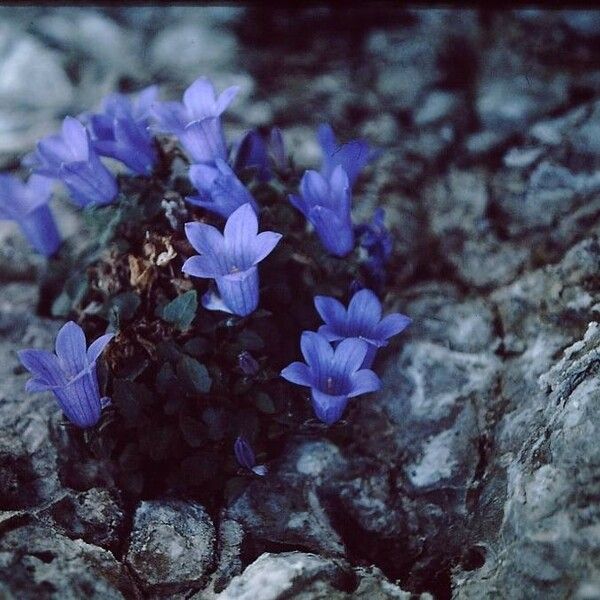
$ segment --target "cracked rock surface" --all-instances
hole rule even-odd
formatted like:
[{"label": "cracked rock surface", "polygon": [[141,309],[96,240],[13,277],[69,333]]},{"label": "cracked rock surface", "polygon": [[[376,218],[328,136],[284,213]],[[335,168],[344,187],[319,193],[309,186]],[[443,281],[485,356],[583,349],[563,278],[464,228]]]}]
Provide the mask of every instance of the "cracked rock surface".
[{"label": "cracked rock surface", "polygon": [[[378,358],[375,368],[383,378],[383,391],[351,402],[343,428],[308,430],[292,437],[265,479],[254,479],[227,507],[212,515],[190,498],[152,497],[132,506],[123,500],[104,464],[80,458],[49,395],[25,395],[25,373],[15,354],[22,347],[49,348],[62,323],[37,315],[39,292],[35,280],[44,267],[11,224],[0,222],[0,596],[11,599],[98,598],[290,599],[531,598],[587,600],[600,597],[600,391],[600,76],[598,11],[417,10],[315,7],[300,9],[160,7],[76,8],[0,7],[0,163],[12,170],[40,136],[53,132],[64,115],[96,107],[109,91],[161,83],[164,98],[174,98],[199,74],[210,76],[218,89],[235,84],[242,88],[226,119],[227,136],[234,140],[250,126],[277,124],[300,168],[314,167],[320,159],[314,132],[319,122],[330,121],[340,140],[363,136],[384,150],[380,159],[358,180],[354,194],[354,220],[362,222],[381,204],[396,242],[386,306],[412,316],[413,325]],[[58,197],[55,206],[62,233],[82,235],[79,216]]]}]

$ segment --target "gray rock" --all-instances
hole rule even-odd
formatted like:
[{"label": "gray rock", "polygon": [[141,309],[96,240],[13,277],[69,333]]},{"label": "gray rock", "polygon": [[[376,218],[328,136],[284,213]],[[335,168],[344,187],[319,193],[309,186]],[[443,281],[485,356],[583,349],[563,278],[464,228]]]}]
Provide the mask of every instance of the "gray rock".
[{"label": "gray rock", "polygon": [[244,537],[244,532],[242,526],[237,522],[226,518],[222,518],[219,525],[218,538],[218,551],[217,566],[215,572],[211,577],[212,583],[212,589],[217,593],[222,591],[231,580],[235,576],[240,574],[242,570],[241,554]]},{"label": "gray rock", "polygon": [[480,158],[498,150],[506,143],[509,138],[509,133],[488,129],[471,134],[467,137],[464,144],[466,151],[471,155]]},{"label": "gray rock", "polygon": [[[311,554],[296,552],[275,554],[266,553],[261,555],[216,598],[220,600],[252,600],[256,598],[263,600],[314,600],[318,599],[347,600],[351,598],[358,600],[408,600],[412,595],[389,582],[377,568],[358,568],[353,571],[345,561],[327,559]],[[426,596],[422,595],[422,600],[426,600]]]},{"label": "gray rock", "polygon": [[587,166],[596,169],[600,169],[600,144],[599,140],[600,130],[600,102],[597,101],[591,106],[586,119],[581,122],[580,126],[575,127],[568,132],[567,137],[571,144],[574,151],[587,160]]},{"label": "gray rock", "polygon": [[424,101],[422,106],[416,111],[414,118],[415,124],[419,126],[426,126],[448,118],[452,116],[454,112],[459,106],[459,101],[456,95],[449,92],[435,90],[428,94]]},{"label": "gray rock", "polygon": [[206,579],[214,560],[215,531],[211,520],[202,505],[181,501],[142,501],[135,511],[133,527],[125,560],[145,586],[166,592],[172,592],[192,587],[199,587]]},{"label": "gray rock", "polygon": [[126,31],[112,19],[93,9],[78,9],[74,10],[64,9],[36,20],[35,27],[37,31],[54,44],[68,51],[91,59],[98,63],[106,70],[115,70],[123,74],[135,74],[137,70],[141,69],[140,55],[136,48],[140,47],[141,41],[138,32],[134,30]]},{"label": "gray rock", "polygon": [[505,79],[500,78],[496,72],[492,70],[489,79],[483,79],[480,85],[476,102],[476,106],[479,117],[484,126],[493,130],[508,132],[516,131],[530,124],[533,120],[550,111],[557,108],[567,101],[568,93],[567,81],[563,76],[557,75],[550,81],[538,79],[533,76],[519,77],[512,74]]},{"label": "gray rock", "polygon": [[494,315],[489,305],[483,299],[461,300],[461,295],[455,286],[430,282],[421,286],[411,287],[409,299],[400,298],[401,302],[393,305],[393,309],[408,314],[414,321],[403,336],[404,340],[408,339],[426,339],[460,352],[482,352],[495,349],[499,343],[494,324]]},{"label": "gray rock", "polygon": [[511,281],[518,273],[527,259],[528,251],[526,247],[511,246],[499,239],[492,229],[488,216],[489,197],[485,173],[481,171],[459,171],[451,168],[446,181],[438,181],[432,189],[426,191],[426,197],[429,204],[430,225],[433,235],[438,238],[441,248],[441,255],[451,266],[462,281],[478,288],[488,288]]},{"label": "gray rock", "polygon": [[14,596],[21,599],[59,597],[66,600],[78,600],[82,598],[121,600],[141,597],[126,568],[116,560],[110,552],[77,539],[73,540],[56,532],[51,528],[33,523],[4,533],[0,538],[0,579]]},{"label": "gray rock", "polygon": [[266,541],[294,545],[328,556],[343,556],[345,552],[344,544],[335,530],[319,495],[319,490],[325,482],[342,473],[346,462],[337,447],[330,442],[306,442],[288,450],[283,462],[269,474],[268,478],[253,481],[242,494],[227,510],[227,517],[242,523],[244,530],[259,543]]},{"label": "gray rock", "polygon": [[529,167],[537,161],[543,153],[543,149],[539,148],[515,148],[510,149],[503,157],[504,165],[510,168],[514,168],[523,169]]},{"label": "gray rock", "polygon": [[149,50],[149,58],[151,62],[151,68],[154,75],[166,74],[171,78],[178,78],[189,83],[201,75],[212,76],[225,71],[234,71],[237,46],[236,38],[225,30],[197,21],[189,21],[175,24],[160,31],[154,40]]},{"label": "gray rock", "polygon": [[9,105],[21,108],[34,109],[46,108],[61,109],[68,105],[73,99],[73,88],[62,66],[60,56],[42,45],[33,37],[14,30],[9,23],[3,23],[0,27],[0,102],[5,106]]},{"label": "gray rock", "polygon": [[398,144],[400,131],[396,119],[390,113],[385,113],[375,117],[372,120],[366,121],[362,129],[362,135],[372,143],[383,146],[389,146]]},{"label": "gray rock", "polygon": [[125,524],[125,514],[122,504],[115,494],[101,488],[94,488],[75,494],[69,494],[51,506],[49,513],[55,522],[62,527],[70,538],[80,538],[91,544],[109,549],[118,549],[123,528]]}]

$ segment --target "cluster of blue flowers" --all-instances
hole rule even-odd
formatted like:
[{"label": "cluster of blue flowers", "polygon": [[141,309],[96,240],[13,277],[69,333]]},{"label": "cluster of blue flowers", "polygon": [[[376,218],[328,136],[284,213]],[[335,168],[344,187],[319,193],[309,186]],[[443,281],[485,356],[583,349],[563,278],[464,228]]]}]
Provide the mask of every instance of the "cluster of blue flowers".
[{"label": "cluster of blue flowers", "polygon": [[[238,87],[230,87],[217,96],[211,81],[200,77],[185,91],[182,102],[159,102],[157,86],[146,87],[135,100],[117,93],[105,99],[102,112],[64,118],[61,133],[44,138],[23,162],[35,172],[26,183],[11,175],[0,175],[0,218],[16,220],[35,249],[46,256],[54,255],[61,240],[48,206],[53,180],[62,181],[74,203],[81,208],[106,205],[115,201],[120,185],[99,157],[108,157],[122,162],[135,176],[152,176],[161,154],[154,133],[175,135],[190,160],[189,178],[197,193],[184,199],[191,204],[226,219],[223,232],[208,223],[196,221],[185,223],[185,235],[197,254],[186,259],[181,269],[186,275],[214,280],[214,286],[202,298],[203,307],[245,317],[258,309],[260,284],[257,265],[275,249],[283,235],[273,231],[258,232],[259,204],[237,175],[250,168],[259,181],[266,182],[286,168],[287,160],[281,131],[274,127],[268,136],[251,130],[233,150],[227,144],[220,117],[238,93]],[[370,368],[378,348],[387,345],[389,338],[407,327],[411,319],[396,312],[383,318],[381,303],[373,292],[365,288],[355,293],[347,308],[334,298],[317,295],[314,306],[324,321],[318,332],[305,331],[301,337],[301,349],[306,363],[293,362],[280,373],[287,381],[310,388],[313,407],[318,419],[329,425],[339,420],[350,398],[379,389],[381,381]],[[368,252],[371,272],[380,279],[392,248],[391,239],[383,224],[383,211],[377,211],[372,223],[355,228],[351,219],[352,190],[360,171],[379,154],[361,139],[339,145],[330,126],[322,125],[317,132],[323,155],[320,171],[308,170],[302,176],[298,194],[289,194],[289,201],[313,227],[327,253],[337,257],[347,256],[358,243]],[[95,426],[108,399],[101,398],[96,373],[96,361],[113,334],[102,335],[87,350],[82,329],[71,321],[60,330],[56,342],[56,355],[42,350],[25,350],[20,353],[22,363],[34,375],[27,385],[28,392],[52,390],[69,421],[82,428]],[[252,449],[242,437],[234,445],[239,463],[258,474],[264,474],[262,466],[257,467]],[[257,369],[257,362],[249,355],[240,356],[240,367],[245,373]]]},{"label": "cluster of blue flowers", "polygon": [[316,416],[329,426],[339,420],[350,398],[380,389],[380,381],[376,374],[370,369],[378,349],[388,344],[389,338],[403,331],[411,322],[410,318],[399,313],[394,313],[382,318],[382,306],[376,295],[371,290],[363,289],[354,294],[347,309],[335,298],[324,296],[315,297],[315,306],[324,323],[317,332],[305,331],[301,338],[301,349],[306,363],[294,362],[281,372],[282,377],[293,383],[311,388],[311,399]]}]

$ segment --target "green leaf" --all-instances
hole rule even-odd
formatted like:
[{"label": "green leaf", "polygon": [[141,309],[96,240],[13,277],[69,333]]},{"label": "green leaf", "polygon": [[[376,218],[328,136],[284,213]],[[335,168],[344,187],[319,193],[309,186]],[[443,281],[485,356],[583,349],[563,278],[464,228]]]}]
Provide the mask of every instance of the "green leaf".
[{"label": "green leaf", "polygon": [[162,361],[174,361],[178,360],[181,355],[181,349],[172,339],[168,339],[161,342],[157,345],[156,350],[158,357]]},{"label": "green leaf", "polygon": [[202,412],[202,419],[208,428],[208,436],[212,441],[217,441],[223,438],[226,432],[227,424],[225,412],[221,409],[209,406]]},{"label": "green leaf", "polygon": [[126,321],[131,319],[141,304],[141,300],[138,294],[131,292],[124,292],[113,297],[110,302],[109,307],[109,316],[112,311],[118,315],[119,321]]},{"label": "green leaf", "polygon": [[205,366],[193,358],[185,355],[178,360],[176,368],[178,378],[186,390],[191,393],[208,393],[211,387],[212,381]]},{"label": "green leaf", "polygon": [[267,394],[263,392],[259,392],[256,396],[255,401],[256,407],[262,412],[266,414],[273,414],[277,411],[274,403],[271,397]]},{"label": "green leaf", "polygon": [[87,275],[83,274],[78,274],[69,278],[64,286],[64,290],[54,301],[51,308],[52,315],[58,317],[64,317],[68,316],[72,309],[79,304],[87,292],[89,283],[88,285]]},{"label": "green leaf", "polygon": [[202,446],[206,442],[207,430],[206,426],[199,420],[187,415],[181,415],[179,421],[179,427],[185,440],[190,447],[195,448]]},{"label": "green leaf", "polygon": [[169,363],[164,363],[160,369],[157,375],[156,380],[156,387],[158,391],[162,394],[166,394],[173,391],[176,381],[175,373],[172,367]]},{"label": "green leaf", "polygon": [[176,298],[163,307],[162,318],[182,331],[187,330],[195,317],[198,306],[197,291],[191,290]]},{"label": "green leaf", "polygon": [[204,451],[201,453],[192,455],[182,460],[180,467],[181,472],[185,475],[186,481],[195,483],[196,484],[201,483],[219,476],[222,471],[222,457],[213,452]]},{"label": "green leaf", "polygon": [[183,347],[184,351],[194,357],[198,358],[204,355],[209,351],[211,347],[211,343],[205,338],[199,337],[195,337],[186,342]]},{"label": "green leaf", "polygon": [[67,293],[63,291],[54,301],[51,308],[51,312],[52,316],[57,317],[64,317],[68,316],[72,308],[73,303],[71,297]]},{"label": "green leaf", "polygon": [[117,408],[122,415],[125,421],[129,424],[135,424],[141,416],[144,404],[147,403],[150,397],[150,392],[146,386],[124,379],[115,379],[113,383],[113,400]]},{"label": "green leaf", "polygon": [[237,341],[244,349],[251,351],[258,351],[262,349],[265,345],[263,339],[255,332],[249,329],[246,329],[239,334]]}]

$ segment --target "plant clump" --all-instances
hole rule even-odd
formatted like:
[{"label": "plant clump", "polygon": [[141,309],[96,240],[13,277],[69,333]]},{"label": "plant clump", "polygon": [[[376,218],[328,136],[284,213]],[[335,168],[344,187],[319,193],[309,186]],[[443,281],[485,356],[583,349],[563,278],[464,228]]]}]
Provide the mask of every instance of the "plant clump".
[{"label": "plant clump", "polygon": [[[40,233],[31,240],[37,250],[51,257],[42,283],[45,299],[39,309],[73,321],[68,330],[77,344],[43,354],[22,362],[33,373],[29,391],[51,390],[60,399],[54,378],[46,377],[44,386],[33,384],[45,359],[63,374],[60,384],[70,386],[76,373],[64,368],[65,361],[79,361],[80,345],[101,337],[107,348],[81,367],[98,385],[98,394],[84,390],[60,402],[66,416],[77,414],[77,403],[84,399],[95,419],[68,418],[71,435],[105,464],[116,484],[131,496],[151,497],[162,492],[196,495],[209,505],[237,492],[248,478],[266,476],[268,462],[278,456],[288,435],[339,424],[348,398],[378,389],[380,381],[370,367],[375,352],[411,321],[402,315],[387,316],[388,329],[374,331],[382,315],[378,296],[385,292],[385,265],[391,253],[391,238],[379,211],[371,224],[353,225],[351,218],[352,188],[361,168],[377,154],[361,139],[340,146],[327,125],[318,130],[324,158],[321,171],[307,171],[301,176],[285,152],[283,134],[277,128],[253,130],[232,148],[226,142],[220,117],[238,90],[230,88],[217,97],[209,81],[200,77],[184,94],[183,102],[158,102],[156,87],[145,89],[135,100],[116,94],[105,101],[103,113],[66,118],[61,134],[44,139],[24,161],[37,175],[61,181],[83,213],[89,236],[84,248],[39,243]],[[16,202],[8,185],[0,187],[0,217],[15,218],[26,211],[8,213],[2,206]],[[99,156],[121,161],[130,170],[114,176]],[[298,362],[300,339],[307,365]],[[40,227],[54,227],[49,212]],[[351,301],[347,316],[341,303]],[[304,380],[296,371],[311,372]]]}]

